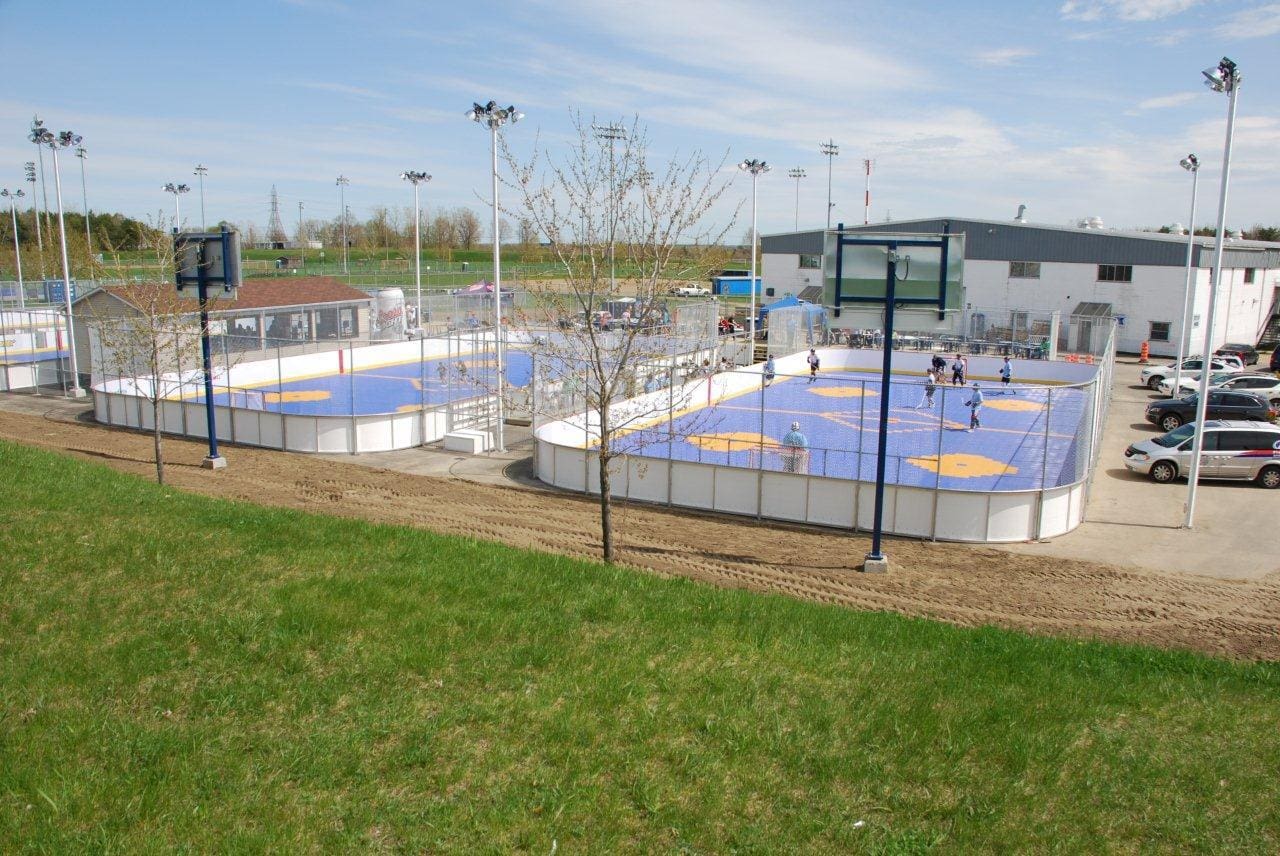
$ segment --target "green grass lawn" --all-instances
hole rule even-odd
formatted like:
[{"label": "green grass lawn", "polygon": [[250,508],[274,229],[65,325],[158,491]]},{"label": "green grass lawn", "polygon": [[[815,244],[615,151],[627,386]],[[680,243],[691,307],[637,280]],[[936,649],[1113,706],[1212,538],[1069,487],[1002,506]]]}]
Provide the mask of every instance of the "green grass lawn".
[{"label": "green grass lawn", "polygon": [[326,852],[712,852],[1203,851],[1275,853],[1280,844],[1280,668],[1151,650],[976,630],[727,590],[417,531],[200,498],[48,453],[0,443],[2,533],[0,561],[0,852]]}]

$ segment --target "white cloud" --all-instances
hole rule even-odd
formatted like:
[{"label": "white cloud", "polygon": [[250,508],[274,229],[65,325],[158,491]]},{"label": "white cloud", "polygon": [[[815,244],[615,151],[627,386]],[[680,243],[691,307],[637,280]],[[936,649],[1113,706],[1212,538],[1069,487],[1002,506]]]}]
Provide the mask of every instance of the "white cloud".
[{"label": "white cloud", "polygon": [[1269,4],[1238,12],[1223,24],[1215,28],[1214,33],[1219,37],[1242,39],[1272,36],[1280,33],[1280,4]]},{"label": "white cloud", "polygon": [[1059,14],[1065,19],[1078,21],[1089,22],[1110,18],[1125,21],[1153,21],[1179,14],[1197,5],[1203,0],[1068,0],[1059,7]]},{"label": "white cloud", "polygon": [[988,50],[978,53],[973,60],[977,65],[995,67],[1005,67],[1013,65],[1024,59],[1034,56],[1035,52],[1026,48],[1012,47]]},{"label": "white cloud", "polygon": [[1136,108],[1138,110],[1146,110],[1159,109],[1176,106],[1190,102],[1197,96],[1190,92],[1185,92],[1151,98],[1139,102]]},{"label": "white cloud", "polygon": [[294,84],[303,88],[343,95],[381,100],[386,100],[389,96],[381,92],[361,87],[338,83],[314,81]]}]

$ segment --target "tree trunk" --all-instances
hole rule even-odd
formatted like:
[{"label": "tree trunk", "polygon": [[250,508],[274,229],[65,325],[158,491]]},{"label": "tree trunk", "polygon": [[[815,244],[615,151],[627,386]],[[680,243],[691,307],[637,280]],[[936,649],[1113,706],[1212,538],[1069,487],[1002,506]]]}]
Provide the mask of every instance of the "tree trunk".
[{"label": "tree trunk", "polygon": [[611,495],[609,467],[610,458],[609,433],[607,422],[607,405],[600,411],[600,443],[598,456],[599,464],[599,498],[600,504],[603,559],[606,563],[612,563],[614,558],[611,512]]},{"label": "tree trunk", "polygon": [[160,418],[161,402],[157,396],[152,402],[153,416],[155,465],[158,484],[164,485],[164,466],[162,444],[162,434]]}]

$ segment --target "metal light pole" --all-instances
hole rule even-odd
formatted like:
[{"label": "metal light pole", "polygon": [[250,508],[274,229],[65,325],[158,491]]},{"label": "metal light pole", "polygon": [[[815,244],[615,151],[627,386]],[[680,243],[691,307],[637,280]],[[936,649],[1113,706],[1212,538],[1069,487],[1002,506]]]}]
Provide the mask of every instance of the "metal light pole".
[{"label": "metal light pole", "polygon": [[[1188,223],[1188,241],[1186,259],[1186,271],[1184,287],[1184,304],[1181,328],[1179,332],[1178,347],[1174,381],[1171,393],[1171,398],[1180,398],[1182,362],[1186,358],[1192,323],[1192,308],[1191,295],[1193,254],[1195,242],[1195,220],[1198,180],[1199,160],[1193,152],[1180,161],[1180,165],[1193,175],[1193,184],[1190,215]],[[1208,373],[1208,364],[1201,367],[1203,372]]]},{"label": "metal light pole", "polygon": [[163,186],[163,191],[173,194],[175,203],[175,228],[181,231],[180,196],[190,191],[189,185],[181,184],[168,183]]},{"label": "metal light pole", "polygon": [[752,235],[749,292],[750,298],[749,338],[752,350],[752,362],[754,362],[754,353],[756,333],[756,276],[756,263],[758,240],[757,228],[758,196],[757,191],[759,175],[771,170],[771,166],[762,160],[751,159],[740,162],[739,168],[749,173],[752,178]]},{"label": "metal light pole", "polygon": [[199,185],[200,203],[202,227],[202,231],[207,231],[207,223],[205,213],[204,181],[204,177],[207,173],[208,169],[202,165],[198,164],[195,168],[193,173],[198,177]]},{"label": "metal light pole", "polygon": [[505,452],[504,413],[503,399],[505,394],[504,363],[504,351],[502,327],[498,189],[497,137],[499,128],[508,122],[515,123],[525,117],[514,106],[500,107],[492,100],[485,105],[474,103],[472,109],[465,114],[468,118],[478,123],[487,125],[491,133],[493,230],[493,274],[495,317],[495,340],[497,359],[498,388],[497,403],[498,410],[496,443],[499,452]]},{"label": "metal light pole", "polygon": [[301,201],[298,202],[298,241],[301,254],[301,261],[305,274],[305,256],[307,240],[304,231],[303,211],[304,203]]},{"label": "metal light pole", "polygon": [[72,315],[70,273],[62,199],[58,153],[59,148],[69,148],[79,144],[83,138],[69,131],[63,131],[56,135],[47,130],[42,130],[39,142],[51,149],[53,159],[63,275],[63,293],[67,327],[69,362],[71,377],[71,388],[67,394],[71,397],[83,397],[87,393],[79,386],[79,379],[74,334],[74,323]]},{"label": "metal light pole", "polygon": [[839,154],[839,145],[830,140],[826,143],[820,144],[820,150],[828,159],[828,186],[827,209],[827,217],[826,227],[829,231],[831,227],[831,216],[833,205],[831,200],[832,184],[832,175],[833,157]]},{"label": "metal light pole", "polygon": [[795,230],[798,231],[799,211],[800,185],[800,179],[805,178],[806,174],[805,170],[801,168],[793,168],[788,170],[788,176],[796,180],[795,207]]},{"label": "metal light pole", "polygon": [[865,171],[864,202],[864,225],[869,225],[870,199],[870,178],[874,161],[870,159],[864,159],[863,163]]},{"label": "metal light pole", "polygon": [[18,222],[16,218],[16,201],[25,196],[24,192],[20,189],[12,192],[6,188],[0,191],[0,197],[10,199],[13,231],[18,282],[19,309],[25,309],[25,290],[23,278],[18,230]]},{"label": "metal light pole", "polygon": [[415,225],[414,232],[415,260],[415,275],[417,326],[422,328],[421,277],[420,222],[420,207],[419,188],[420,184],[431,180],[432,176],[422,171],[406,171],[401,174],[401,178],[413,184],[414,196]]},{"label": "metal light pole", "polygon": [[43,150],[41,140],[45,133],[49,133],[38,116],[34,116],[29,138],[37,146],[39,169],[43,214],[45,221],[44,225],[45,231],[52,232],[49,220],[49,210],[43,160]]},{"label": "metal light pole", "polygon": [[340,209],[342,220],[343,256],[343,270],[344,274],[349,273],[348,266],[348,253],[347,220],[345,201],[345,187],[349,185],[349,179],[343,175],[339,175],[336,180],[336,184],[339,188],[340,194]]},{"label": "metal light pole", "polygon": [[26,181],[32,184],[32,211],[36,226],[38,247],[38,255],[41,279],[45,277],[42,231],[39,212],[36,206],[36,162],[25,162]]},{"label": "metal light pole", "polygon": [[626,138],[625,128],[617,124],[610,124],[605,126],[595,128],[596,138],[608,141],[610,156],[610,185],[608,238],[609,242],[610,284],[611,292],[616,291],[615,253],[616,207],[615,174],[615,142]]},{"label": "metal light pole", "polygon": [[82,182],[82,202],[84,214],[86,235],[86,244],[88,258],[91,264],[93,258],[89,209],[87,203],[87,189],[85,175],[85,162],[87,158],[87,150],[82,146],[78,146],[75,150],[75,154],[80,161],[80,167]]},{"label": "metal light pole", "polygon": [[1229,96],[1223,166],[1220,181],[1219,207],[1215,243],[1214,263],[1207,314],[1201,372],[1195,422],[1196,426],[1193,442],[1193,453],[1189,478],[1189,487],[1184,528],[1192,528],[1204,432],[1203,427],[1206,413],[1211,357],[1213,345],[1217,291],[1220,285],[1225,231],[1226,207],[1238,90],[1242,79],[1236,64],[1224,56],[1218,66],[1203,72],[1208,86],[1216,92],[1226,92]]}]

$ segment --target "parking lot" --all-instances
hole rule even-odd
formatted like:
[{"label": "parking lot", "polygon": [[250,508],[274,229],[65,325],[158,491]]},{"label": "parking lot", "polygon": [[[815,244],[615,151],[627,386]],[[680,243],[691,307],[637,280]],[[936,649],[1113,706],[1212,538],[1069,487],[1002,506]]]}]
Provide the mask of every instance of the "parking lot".
[{"label": "parking lot", "polygon": [[[1118,357],[1111,406],[1105,426],[1100,456],[1084,524],[1074,531],[1049,542],[1011,545],[1007,549],[1018,553],[1082,559],[1229,578],[1252,579],[1280,573],[1280,551],[1268,548],[1260,535],[1275,523],[1280,507],[1280,492],[1264,490],[1251,483],[1203,481],[1198,488],[1193,530],[1182,529],[1189,484],[1184,478],[1164,486],[1126,470],[1122,453],[1131,442],[1157,436],[1162,431],[1144,419],[1146,405],[1162,396],[1138,385],[1141,367],[1136,357]],[[1265,354],[1260,367],[1265,370]]]}]

